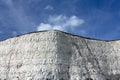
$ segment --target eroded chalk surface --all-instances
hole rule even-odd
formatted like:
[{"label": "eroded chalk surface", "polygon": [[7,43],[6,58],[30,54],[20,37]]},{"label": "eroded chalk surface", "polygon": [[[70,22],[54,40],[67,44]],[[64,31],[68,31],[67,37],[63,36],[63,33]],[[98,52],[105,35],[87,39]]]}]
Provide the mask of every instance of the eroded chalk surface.
[{"label": "eroded chalk surface", "polygon": [[58,31],[43,31],[45,32],[40,32],[28,34],[17,37],[16,37],[9,39],[0,42],[0,80],[120,80],[120,41],[106,41],[90,39],[85,38],[81,37],[75,36]]}]

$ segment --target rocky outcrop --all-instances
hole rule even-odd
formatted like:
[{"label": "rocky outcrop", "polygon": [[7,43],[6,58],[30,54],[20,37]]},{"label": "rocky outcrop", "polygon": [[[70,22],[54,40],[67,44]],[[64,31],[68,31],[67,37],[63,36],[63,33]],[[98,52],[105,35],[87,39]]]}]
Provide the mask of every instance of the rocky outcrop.
[{"label": "rocky outcrop", "polygon": [[113,41],[107,41],[101,40],[89,39],[82,37],[73,35],[63,32],[53,30],[55,31],[47,31],[32,33],[8,39],[0,42],[0,80],[120,80],[120,42],[119,40]]}]

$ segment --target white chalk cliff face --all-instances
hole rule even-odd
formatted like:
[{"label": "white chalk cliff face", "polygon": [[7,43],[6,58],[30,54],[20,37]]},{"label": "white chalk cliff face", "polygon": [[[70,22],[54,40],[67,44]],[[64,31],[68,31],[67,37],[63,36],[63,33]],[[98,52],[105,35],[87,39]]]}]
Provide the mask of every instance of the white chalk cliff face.
[{"label": "white chalk cliff face", "polygon": [[91,39],[89,39],[82,37],[72,35],[59,31],[42,31],[44,32],[40,32],[32,33],[28,34],[17,37],[11,38],[0,42],[0,80],[120,80],[120,40],[112,41],[106,41]]}]

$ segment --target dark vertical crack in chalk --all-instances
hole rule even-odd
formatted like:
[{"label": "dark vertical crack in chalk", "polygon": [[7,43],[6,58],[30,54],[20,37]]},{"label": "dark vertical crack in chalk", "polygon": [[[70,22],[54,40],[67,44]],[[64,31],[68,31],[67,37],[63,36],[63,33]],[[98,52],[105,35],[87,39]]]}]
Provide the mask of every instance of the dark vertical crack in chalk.
[{"label": "dark vertical crack in chalk", "polygon": [[82,56],[82,52],[80,50],[79,46],[74,42],[73,44],[77,50],[79,54],[84,60],[85,62],[84,63],[84,67],[86,70],[89,78],[90,76],[91,78],[89,71],[89,70],[86,65],[86,61],[87,62],[83,55]]},{"label": "dark vertical crack in chalk", "polygon": [[89,52],[92,56],[92,57],[95,61],[97,64],[98,65],[96,65],[99,70],[98,73],[102,74],[103,76],[104,74],[100,66],[99,62],[97,58],[93,53],[88,45],[89,41],[88,43],[85,39],[84,41]]}]

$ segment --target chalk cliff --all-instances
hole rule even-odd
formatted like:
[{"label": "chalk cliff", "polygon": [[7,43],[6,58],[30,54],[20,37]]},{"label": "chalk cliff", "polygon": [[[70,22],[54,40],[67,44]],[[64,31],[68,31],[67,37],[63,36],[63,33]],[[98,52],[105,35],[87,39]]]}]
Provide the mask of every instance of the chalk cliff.
[{"label": "chalk cliff", "polygon": [[0,42],[0,80],[120,80],[120,40],[113,41],[109,41],[90,39],[86,38],[69,34],[64,32],[54,30],[52,31],[45,31],[32,33],[8,39]]}]

